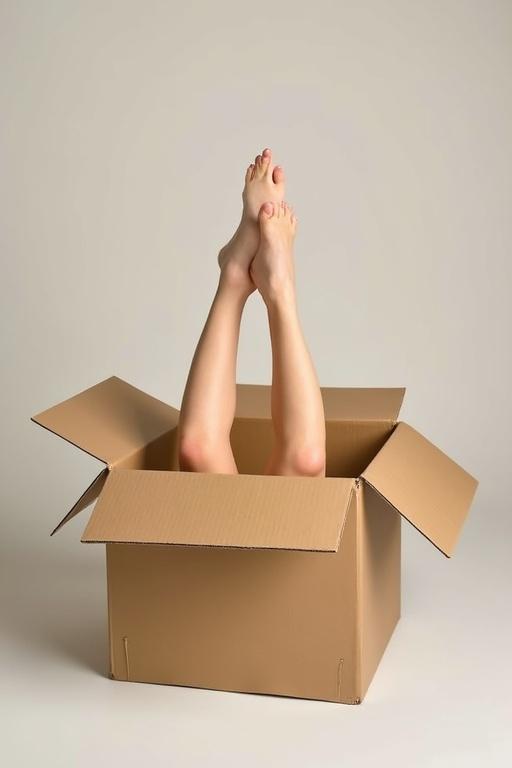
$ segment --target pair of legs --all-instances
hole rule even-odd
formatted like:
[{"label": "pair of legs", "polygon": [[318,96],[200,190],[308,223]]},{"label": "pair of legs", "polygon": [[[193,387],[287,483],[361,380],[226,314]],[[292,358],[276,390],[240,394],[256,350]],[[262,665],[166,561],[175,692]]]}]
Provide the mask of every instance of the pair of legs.
[{"label": "pair of legs", "polygon": [[282,169],[273,165],[271,150],[265,149],[247,169],[243,194],[243,210],[240,223],[232,238],[219,254],[220,278],[211,308],[194,354],[182,401],[179,429],[179,464],[181,470],[220,473],[238,473],[230,442],[230,433],[236,409],[236,365],[241,319],[247,298],[257,289],[266,305],[272,348],[272,374],[271,407],[274,435],[274,445],[265,467],[265,474],[325,476],[325,422],[322,399],[316,372],[302,332],[296,302],[293,245],[297,222],[292,210],[284,201],[285,178]]}]

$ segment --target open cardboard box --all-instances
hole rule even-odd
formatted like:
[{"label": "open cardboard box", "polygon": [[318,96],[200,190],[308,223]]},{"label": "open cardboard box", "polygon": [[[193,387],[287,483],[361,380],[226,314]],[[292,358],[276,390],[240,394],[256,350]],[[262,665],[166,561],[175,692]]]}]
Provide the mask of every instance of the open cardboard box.
[{"label": "open cardboard box", "polygon": [[327,469],[325,478],[260,475],[271,448],[270,385],[237,384],[237,408],[230,439],[239,470],[239,475],[181,472],[176,458],[179,411],[113,376],[32,419],[102,461],[105,467],[52,533],[98,498],[81,541],[106,543],[110,657],[110,674],[113,679],[192,686],[213,689],[275,694],[348,703],[361,703],[400,615],[401,516],[405,517],[445,555],[450,557],[477,487],[477,481],[407,423],[396,422],[406,388],[322,388],[326,422]]}]

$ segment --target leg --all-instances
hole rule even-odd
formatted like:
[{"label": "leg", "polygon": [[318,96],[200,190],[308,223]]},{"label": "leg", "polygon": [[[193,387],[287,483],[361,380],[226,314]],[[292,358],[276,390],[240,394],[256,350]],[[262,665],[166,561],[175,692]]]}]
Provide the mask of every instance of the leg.
[{"label": "leg", "polygon": [[325,420],[322,397],[314,366],[303,335],[297,310],[292,246],[296,227],[296,220],[290,208],[283,204],[265,204],[260,211],[260,246],[250,268],[250,273],[265,301],[267,308],[272,346],[273,371],[271,404],[274,430],[274,448],[264,471],[269,474],[325,476]]},{"label": "leg", "polygon": [[284,179],[281,169],[272,166],[271,152],[267,148],[247,170],[243,195],[243,210],[241,222],[230,242],[220,251],[218,261],[220,268],[219,284],[192,361],[181,405],[178,442],[180,469],[186,471],[238,473],[229,438],[236,407],[236,363],[241,319],[246,300],[256,288],[249,274],[249,267],[259,243],[258,212],[264,200],[282,200]]},{"label": "leg", "polygon": [[236,362],[241,316],[248,294],[224,281],[222,275],[204,328],[199,340],[192,362],[181,407],[179,429],[179,462],[181,470],[228,473],[236,473],[237,469],[231,448],[229,437],[236,405]]}]

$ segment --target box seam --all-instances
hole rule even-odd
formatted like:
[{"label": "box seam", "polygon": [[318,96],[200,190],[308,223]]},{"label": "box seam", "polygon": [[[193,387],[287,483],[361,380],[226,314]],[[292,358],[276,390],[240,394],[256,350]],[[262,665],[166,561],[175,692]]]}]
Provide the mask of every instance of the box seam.
[{"label": "box seam", "polygon": [[109,567],[109,545],[107,542],[105,546],[106,552],[106,561],[107,583],[107,602],[108,624],[108,637],[109,657],[110,676],[112,679],[116,679],[115,671],[114,646],[114,642],[112,622],[112,611],[111,588],[111,580],[110,575],[111,571]]},{"label": "box seam", "polygon": [[363,486],[360,478],[356,478],[355,484],[356,490],[356,676],[355,683],[357,694],[356,701],[361,701],[362,679],[363,640],[364,630],[362,624],[363,621],[362,600],[363,591],[361,581],[363,577],[363,570],[361,566],[362,552],[361,554],[362,540],[362,502]]}]

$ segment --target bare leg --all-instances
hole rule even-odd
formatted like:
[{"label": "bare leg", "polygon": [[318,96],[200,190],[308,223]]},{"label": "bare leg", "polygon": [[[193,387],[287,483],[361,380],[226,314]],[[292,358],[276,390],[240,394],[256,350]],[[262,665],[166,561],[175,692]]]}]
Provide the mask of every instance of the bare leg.
[{"label": "bare leg", "polygon": [[247,169],[243,194],[243,211],[240,224],[231,240],[219,253],[220,279],[214,299],[192,361],[181,406],[179,430],[179,467],[186,471],[238,473],[229,438],[236,407],[236,364],[241,318],[246,300],[256,288],[249,274],[249,267],[259,243],[258,211],[265,200],[282,200],[284,192],[284,175],[281,169],[272,165],[271,151],[267,149]]},{"label": "bare leg", "polygon": [[279,204],[267,203],[262,206],[259,217],[260,229],[260,246],[250,266],[250,275],[260,291],[267,307],[272,347],[273,372],[271,405],[274,430],[274,447],[265,469],[266,474],[325,476],[325,419],[321,394],[316,372],[302,332],[296,304],[293,246],[297,220],[286,202]]},{"label": "bare leg", "polygon": [[179,431],[179,461],[181,470],[228,473],[236,473],[237,469],[232,452],[229,439],[236,403],[236,362],[241,316],[248,294],[229,285],[221,278],[208,317],[193,358],[181,407]]}]

